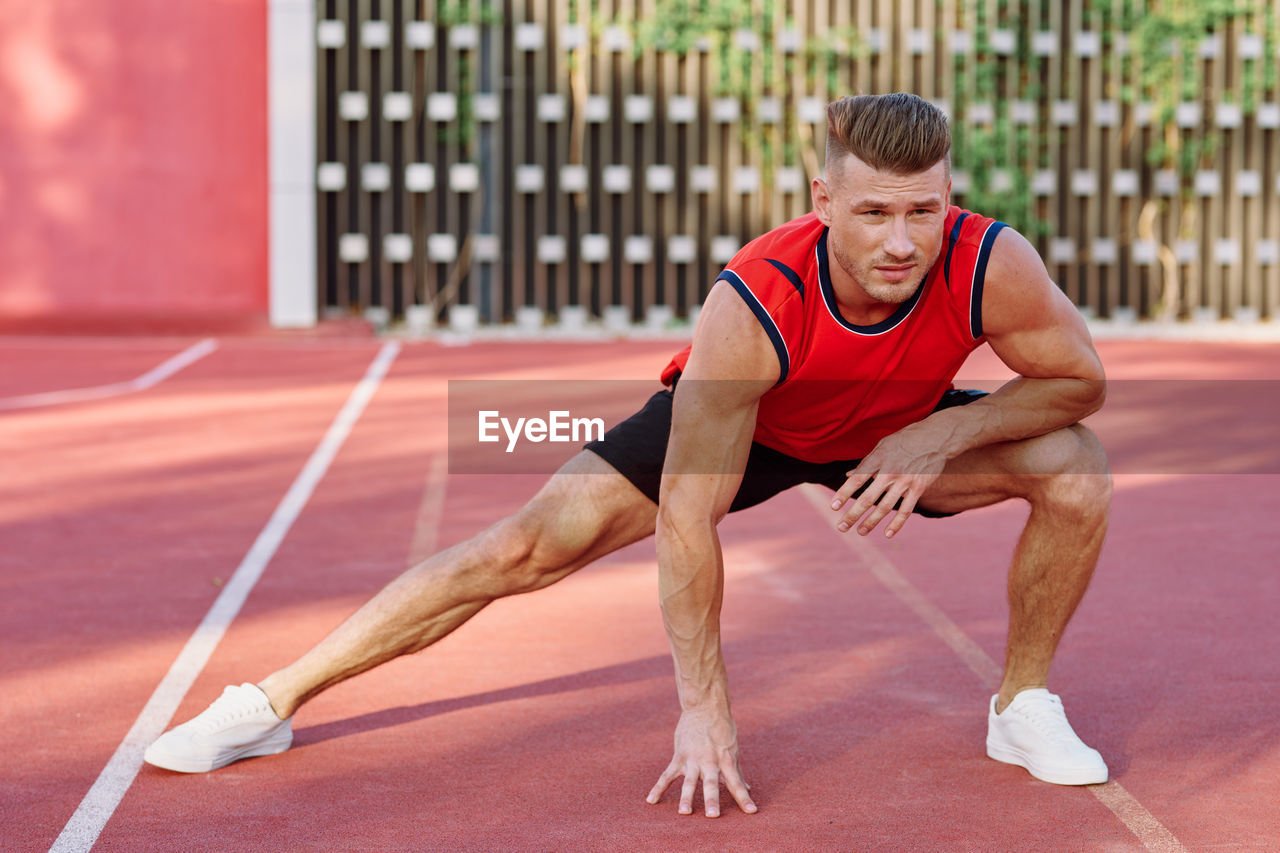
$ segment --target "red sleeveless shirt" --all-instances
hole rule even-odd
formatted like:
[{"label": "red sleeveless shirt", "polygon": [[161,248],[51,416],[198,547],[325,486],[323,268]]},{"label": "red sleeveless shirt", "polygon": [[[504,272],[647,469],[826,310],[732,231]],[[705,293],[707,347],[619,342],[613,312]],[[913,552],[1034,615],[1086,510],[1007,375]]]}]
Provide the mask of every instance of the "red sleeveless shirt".
[{"label": "red sleeveless shirt", "polygon": [[[782,369],[779,382],[760,399],[754,441],[810,463],[863,458],[882,438],[930,415],[969,353],[983,343],[981,304],[984,276],[991,248],[1004,224],[952,206],[945,220],[945,239],[938,258],[915,294],[882,322],[867,326],[852,325],[840,315],[828,271],[827,230],[812,213],[780,226],[745,245],[716,279],[728,281],[752,310],[773,343]],[[673,358],[661,375],[664,384],[670,384],[688,362],[689,346]]]}]

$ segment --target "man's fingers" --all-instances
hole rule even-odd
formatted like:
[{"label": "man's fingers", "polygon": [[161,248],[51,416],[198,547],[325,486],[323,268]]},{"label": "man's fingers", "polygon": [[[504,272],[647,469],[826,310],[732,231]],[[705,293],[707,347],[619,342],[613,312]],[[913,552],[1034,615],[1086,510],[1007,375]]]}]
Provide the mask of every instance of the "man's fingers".
[{"label": "man's fingers", "polygon": [[[678,811],[681,815],[693,815],[699,786],[701,781],[702,804],[707,818],[721,817],[722,807],[720,788],[721,780],[727,786],[744,813],[755,813],[756,807],[750,796],[749,787],[744,781],[738,759],[736,740],[733,736],[731,722],[727,740],[723,743],[709,742],[705,744],[690,744],[685,741],[699,739],[691,736],[689,729],[703,721],[686,711],[677,730],[675,755],[650,791],[646,799],[651,804],[656,804],[679,775],[683,780],[680,789]],[[695,730],[692,735],[701,734]]]},{"label": "man's fingers", "polygon": [[757,812],[757,807],[750,796],[749,790],[750,786],[745,781],[736,767],[731,771],[725,772],[724,777],[725,784],[731,794],[744,813],[753,814]]},{"label": "man's fingers", "polygon": [[678,810],[679,814],[692,814],[693,810],[692,803],[698,780],[698,773],[692,768],[685,770],[680,802]]},{"label": "man's fingers", "polygon": [[875,472],[866,470],[860,465],[847,473],[846,483],[836,491],[831,504],[833,510],[838,510],[864,485],[874,477]]},{"label": "man's fingers", "polygon": [[897,514],[886,528],[886,537],[891,538],[902,528],[909,519],[914,511],[917,500],[914,496],[909,495],[904,498]]},{"label": "man's fingers", "polygon": [[882,477],[877,475],[861,494],[850,508],[845,512],[837,525],[837,529],[841,532],[846,532],[854,527],[857,522],[871,507],[875,506],[890,484]]},{"label": "man's fingers", "polygon": [[902,498],[903,487],[899,484],[889,489],[879,500],[877,504],[871,508],[871,512],[863,519],[859,526],[859,534],[868,535],[894,508]]},{"label": "man's fingers", "polygon": [[648,803],[652,804],[656,804],[661,798],[670,784],[679,773],[679,769],[674,760],[661,775],[659,779],[646,798]]},{"label": "man's fingers", "polygon": [[887,497],[876,506],[872,510],[860,523],[858,529],[859,534],[864,536],[870,533],[888,513],[890,511],[888,507],[894,503]]},{"label": "man's fingers", "polygon": [[702,772],[703,784],[703,792],[705,815],[710,818],[718,817],[720,813],[719,796],[719,775],[715,768],[703,768]]}]

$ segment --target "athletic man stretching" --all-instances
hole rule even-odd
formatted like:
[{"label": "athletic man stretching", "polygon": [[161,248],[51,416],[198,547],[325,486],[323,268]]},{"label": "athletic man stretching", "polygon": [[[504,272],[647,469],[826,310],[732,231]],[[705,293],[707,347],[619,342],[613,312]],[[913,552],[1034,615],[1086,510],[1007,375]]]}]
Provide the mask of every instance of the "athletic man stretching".
[{"label": "athletic man stretching", "polygon": [[[897,534],[912,515],[944,515],[1020,497],[1032,507],[1009,574],[1010,627],[1002,682],[988,709],[987,753],[1047,781],[1070,785],[1105,782],[1108,770],[1100,755],[1077,739],[1046,679],[1057,644],[1090,579],[1107,525],[1110,486],[1105,455],[1094,436],[1076,422],[1100,408],[1104,394],[1103,370],[1080,315],[1051,281],[1032,245],[1009,227],[950,206],[949,132],[944,114],[914,95],[845,97],[829,106],[825,175],[812,183],[813,212],[766,234],[739,252],[708,295],[691,347],[675,357],[662,376],[669,389],[566,464],[524,508],[478,535],[419,564],[395,580],[302,658],[253,685],[230,687],[207,711],[158,739],[145,753],[149,763],[180,771],[203,772],[245,757],[281,752],[291,744],[290,718],[303,703],[337,682],[438,641],[496,598],[544,588],[605,554],[656,532],[661,607],[673,654],[680,707],[673,758],[647,796],[656,803],[673,780],[684,777],[678,811],[689,814],[700,782],[706,816],[718,816],[722,781],[744,812],[756,810],[742,776],[719,630],[723,569],[716,524],[730,511],[749,506],[802,481],[833,487],[838,529],[867,535],[884,520],[888,537]],[[1019,377],[987,396],[951,390],[951,381],[967,354],[985,341]]]}]

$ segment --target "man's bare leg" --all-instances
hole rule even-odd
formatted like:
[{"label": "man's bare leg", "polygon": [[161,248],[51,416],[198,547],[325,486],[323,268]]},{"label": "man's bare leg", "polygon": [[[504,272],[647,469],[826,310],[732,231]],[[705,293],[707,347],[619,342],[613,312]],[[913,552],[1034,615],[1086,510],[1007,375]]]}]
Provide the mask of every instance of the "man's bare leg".
[{"label": "man's bare leg", "polygon": [[997,711],[1002,711],[1020,690],[1047,686],[1048,672],[1062,634],[1091,581],[1107,529],[1110,499],[1110,478],[1103,471],[1040,478],[1031,501],[1031,513],[1016,548],[1008,580],[1010,614],[1004,673],[998,696]]},{"label": "man's bare leg", "polygon": [[401,655],[416,652],[440,640],[496,598],[544,588],[598,558],[653,533],[657,507],[605,461],[586,450],[567,463],[524,508],[471,539],[446,550],[411,568],[383,589],[307,654],[258,683],[281,719],[291,716],[303,703],[333,685]]},{"label": "man's bare leg", "polygon": [[1002,711],[1019,691],[1047,686],[1049,669],[1059,642],[1093,575],[1107,526],[1111,486],[1105,454],[1092,432],[1078,425],[1028,440],[979,448],[952,461],[920,502],[935,510],[953,512],[984,506],[1015,497],[1028,500],[1032,510],[1015,550],[1008,580],[1010,615],[1005,665],[996,708]]}]

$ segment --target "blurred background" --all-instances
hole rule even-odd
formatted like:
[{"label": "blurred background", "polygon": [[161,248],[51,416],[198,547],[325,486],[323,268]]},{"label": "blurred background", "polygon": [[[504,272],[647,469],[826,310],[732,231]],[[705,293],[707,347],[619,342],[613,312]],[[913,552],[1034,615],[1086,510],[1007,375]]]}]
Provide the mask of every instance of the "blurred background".
[{"label": "blurred background", "polygon": [[1036,243],[1056,280],[1087,315],[1115,322],[1270,324],[1280,303],[1280,25],[1274,0],[474,0],[45,0],[0,2],[0,331],[238,331],[351,323],[423,333],[436,329],[663,331],[685,328],[722,265],[751,237],[809,210],[809,182],[822,168],[826,102],[845,94],[911,90],[943,107],[954,122],[955,202],[1016,225]]}]

